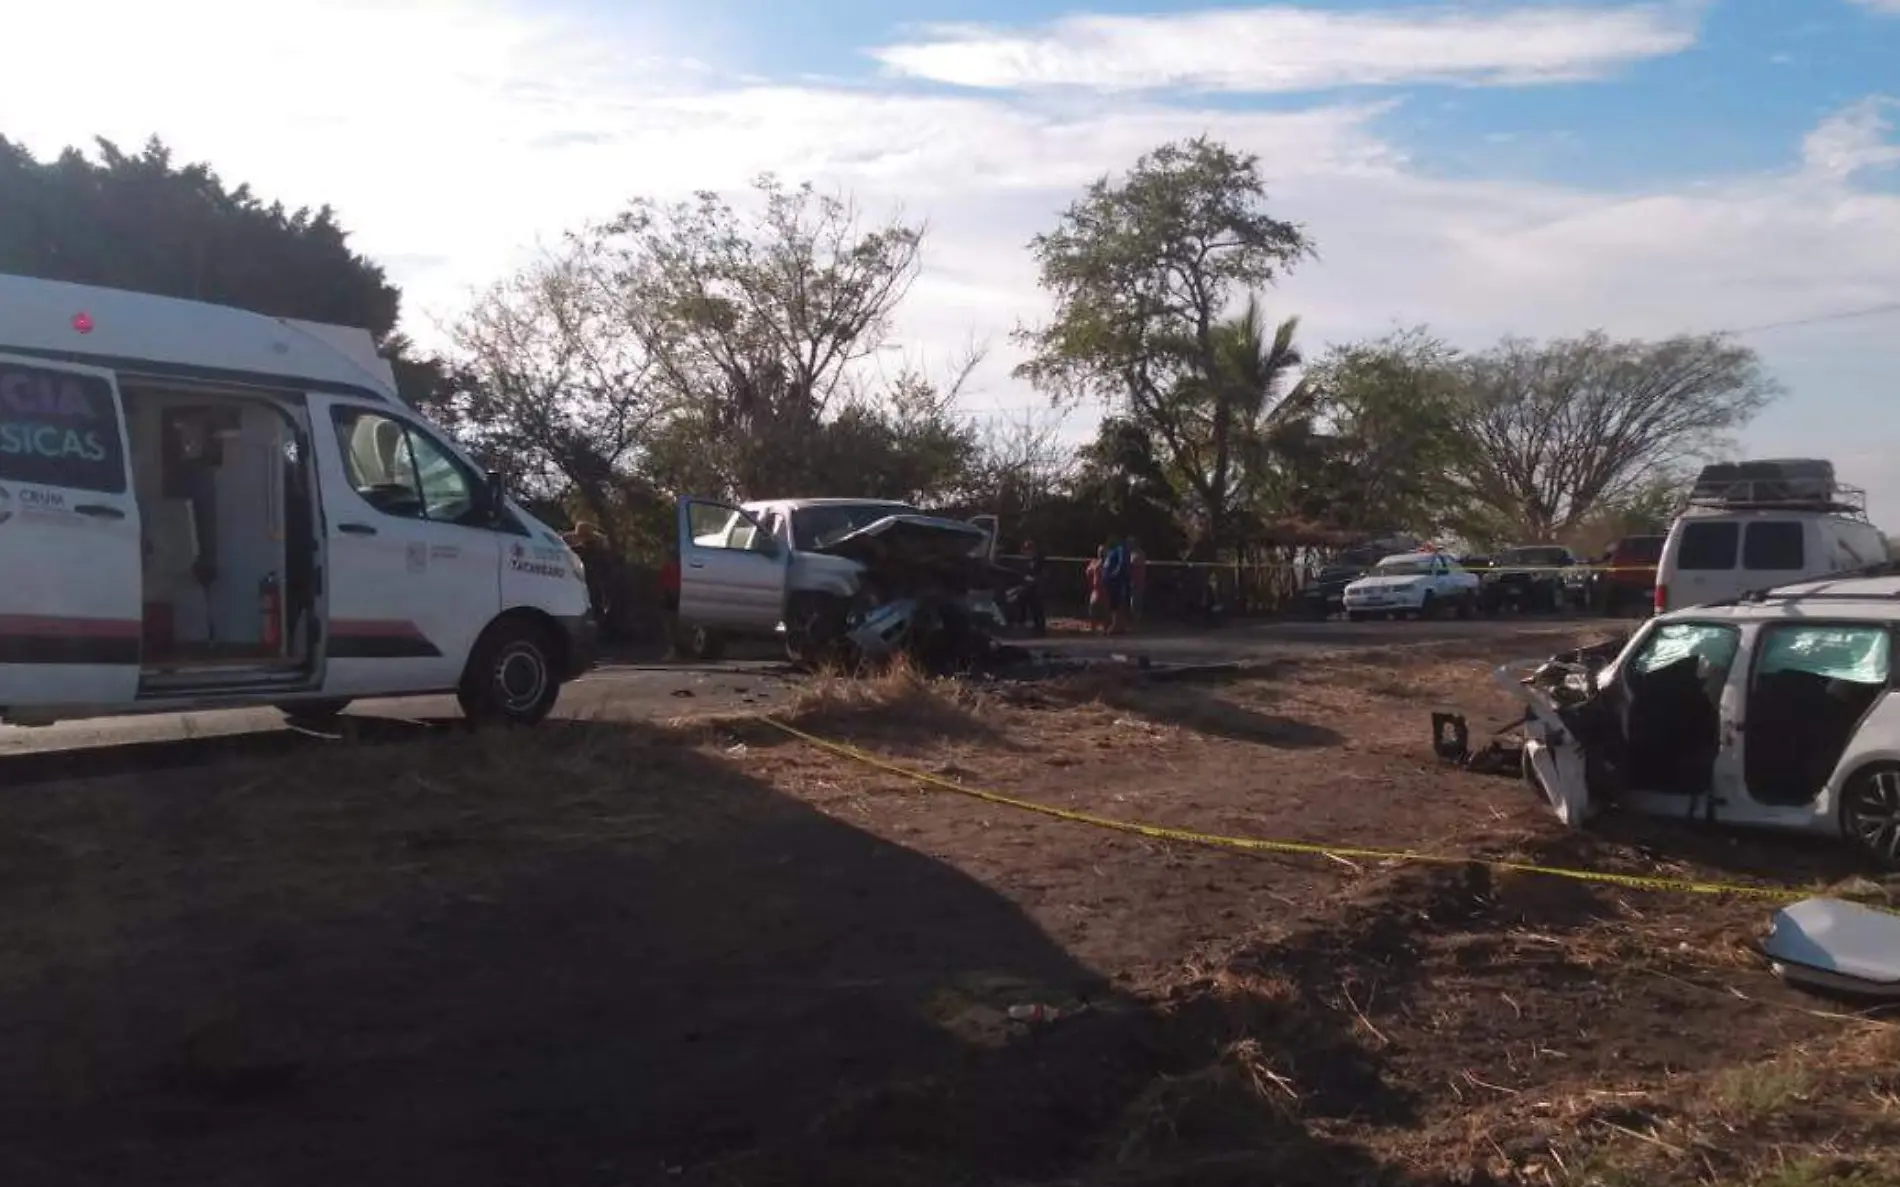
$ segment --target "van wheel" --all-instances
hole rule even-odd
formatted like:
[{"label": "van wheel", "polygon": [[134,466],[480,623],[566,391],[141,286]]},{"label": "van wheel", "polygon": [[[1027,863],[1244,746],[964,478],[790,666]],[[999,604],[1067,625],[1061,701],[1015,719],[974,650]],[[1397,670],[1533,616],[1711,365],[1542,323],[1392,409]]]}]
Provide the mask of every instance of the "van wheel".
[{"label": "van wheel", "polygon": [[547,633],[532,622],[507,620],[493,625],[478,642],[470,658],[457,698],[466,716],[473,722],[529,725],[538,723],[550,713],[560,693],[560,683]]},{"label": "van wheel", "polygon": [[1885,869],[1900,868],[1900,766],[1883,765],[1858,773],[1842,788],[1841,827],[1845,839]]},{"label": "van wheel", "polygon": [[338,719],[352,702],[350,698],[325,699],[288,703],[276,706],[285,718],[287,724],[293,727],[311,729],[328,729],[334,727]]}]

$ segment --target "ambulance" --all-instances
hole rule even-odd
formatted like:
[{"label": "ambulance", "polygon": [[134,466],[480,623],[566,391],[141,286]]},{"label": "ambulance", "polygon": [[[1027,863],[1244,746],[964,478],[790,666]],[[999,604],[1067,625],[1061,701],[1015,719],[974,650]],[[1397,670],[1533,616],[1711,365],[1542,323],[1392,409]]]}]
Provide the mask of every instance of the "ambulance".
[{"label": "ambulance", "polygon": [[325,722],[357,699],[452,692],[473,719],[528,724],[545,718],[566,683],[592,665],[595,635],[581,563],[559,536],[510,499],[501,484],[398,398],[392,370],[367,331],[277,318],[218,305],[0,274],[0,721],[21,725],[122,714],[275,706],[295,721]]}]

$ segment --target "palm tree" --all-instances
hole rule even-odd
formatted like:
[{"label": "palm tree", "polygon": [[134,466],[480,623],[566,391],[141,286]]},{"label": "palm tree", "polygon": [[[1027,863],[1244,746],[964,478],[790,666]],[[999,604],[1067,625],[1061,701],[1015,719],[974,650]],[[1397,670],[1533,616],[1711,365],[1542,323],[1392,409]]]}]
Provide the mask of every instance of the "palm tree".
[{"label": "palm tree", "polygon": [[1250,297],[1243,313],[1210,327],[1199,354],[1203,364],[1175,387],[1184,420],[1193,425],[1194,448],[1176,451],[1187,483],[1200,497],[1205,517],[1204,531],[1216,546],[1226,542],[1234,510],[1272,473],[1272,461],[1279,446],[1300,438],[1313,413],[1314,399],[1304,383],[1287,386],[1303,359],[1295,344],[1299,318],[1287,318],[1270,331],[1258,298]]}]

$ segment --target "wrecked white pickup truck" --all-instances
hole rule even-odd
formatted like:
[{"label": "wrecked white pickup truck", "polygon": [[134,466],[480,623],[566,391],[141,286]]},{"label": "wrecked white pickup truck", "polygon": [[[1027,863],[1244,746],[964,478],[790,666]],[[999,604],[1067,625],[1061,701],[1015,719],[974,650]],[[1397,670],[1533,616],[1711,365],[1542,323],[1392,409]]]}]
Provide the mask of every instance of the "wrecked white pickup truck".
[{"label": "wrecked white pickup truck", "polygon": [[[1651,619],[1622,646],[1612,644],[1499,667],[1493,678],[1527,706],[1521,730],[1520,770],[1566,824],[1579,825],[1602,808],[1838,836],[1885,867],[1900,867],[1900,699],[1892,696],[1894,635],[1900,624],[1900,577],[1878,576],[1807,582],[1724,604],[1686,608]],[[1459,714],[1434,714],[1435,750],[1447,760],[1472,762],[1468,728]]]},{"label": "wrecked white pickup truck", "polygon": [[696,658],[715,658],[728,636],[781,637],[793,662],[816,663],[912,653],[931,665],[948,667],[981,650],[1001,620],[994,598],[995,519],[987,517],[966,521],[930,516],[907,504],[881,500],[818,498],[759,501],[736,505],[685,497],[678,508],[680,568],[678,623]]}]

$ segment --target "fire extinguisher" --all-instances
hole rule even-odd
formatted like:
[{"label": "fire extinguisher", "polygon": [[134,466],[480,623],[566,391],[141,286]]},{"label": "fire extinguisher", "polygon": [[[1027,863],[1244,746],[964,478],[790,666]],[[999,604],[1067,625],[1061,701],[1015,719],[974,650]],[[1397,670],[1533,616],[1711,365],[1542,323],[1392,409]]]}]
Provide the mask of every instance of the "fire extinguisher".
[{"label": "fire extinguisher", "polygon": [[259,588],[262,623],[262,640],[264,647],[272,652],[280,652],[282,644],[282,608],[280,587],[277,575],[271,572],[261,580]]}]

